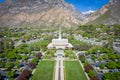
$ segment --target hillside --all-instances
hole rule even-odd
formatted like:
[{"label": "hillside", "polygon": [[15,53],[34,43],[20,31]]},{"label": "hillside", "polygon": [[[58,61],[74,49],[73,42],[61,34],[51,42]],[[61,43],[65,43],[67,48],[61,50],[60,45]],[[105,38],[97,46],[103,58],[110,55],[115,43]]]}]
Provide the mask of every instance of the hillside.
[{"label": "hillside", "polygon": [[103,24],[107,25],[112,24],[120,24],[120,9],[119,4],[120,6],[120,0],[110,0],[110,2],[94,13],[89,17],[87,19],[86,18],[84,23],[91,24]]},{"label": "hillside", "polygon": [[81,24],[84,18],[82,13],[76,10],[73,5],[67,3],[63,0],[8,0],[4,3],[1,3],[0,6],[0,25],[5,26],[20,26],[28,24],[26,25],[42,26],[40,25],[49,27],[53,26],[57,26],[68,27],[75,26]]},{"label": "hillside", "polygon": [[116,24],[120,24],[120,9],[119,4],[120,6],[120,0],[110,0],[110,2],[109,3],[105,5],[101,8],[93,13],[85,14],[77,10],[76,9],[73,5],[66,2],[64,1],[66,0],[6,0],[6,2],[2,3],[0,3],[0,25],[3,26],[16,26],[14,27],[23,26],[33,26],[31,27],[38,26],[55,27],[60,27],[58,26],[65,27],[72,27],[77,26],[83,24],[103,24],[107,25]]}]

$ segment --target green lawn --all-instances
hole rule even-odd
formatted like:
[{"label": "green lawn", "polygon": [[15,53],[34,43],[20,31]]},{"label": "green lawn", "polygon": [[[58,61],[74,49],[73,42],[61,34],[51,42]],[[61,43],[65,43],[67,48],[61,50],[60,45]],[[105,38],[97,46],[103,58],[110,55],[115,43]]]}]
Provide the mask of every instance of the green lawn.
[{"label": "green lawn", "polygon": [[84,71],[83,71],[81,66],[79,62],[80,61],[66,61],[64,62],[65,66],[65,77],[66,79],[64,80],[87,80],[86,75],[85,77]]},{"label": "green lawn", "polygon": [[36,70],[31,79],[32,80],[53,80],[53,76],[54,72],[55,61],[51,61],[45,60],[46,61],[41,61]]}]

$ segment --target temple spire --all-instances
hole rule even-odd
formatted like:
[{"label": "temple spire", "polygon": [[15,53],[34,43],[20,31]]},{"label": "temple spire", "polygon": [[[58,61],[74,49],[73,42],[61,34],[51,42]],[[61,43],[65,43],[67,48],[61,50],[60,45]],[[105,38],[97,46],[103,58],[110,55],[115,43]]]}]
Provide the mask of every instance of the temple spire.
[{"label": "temple spire", "polygon": [[59,27],[59,39],[61,39],[62,38],[61,33],[61,27]]}]

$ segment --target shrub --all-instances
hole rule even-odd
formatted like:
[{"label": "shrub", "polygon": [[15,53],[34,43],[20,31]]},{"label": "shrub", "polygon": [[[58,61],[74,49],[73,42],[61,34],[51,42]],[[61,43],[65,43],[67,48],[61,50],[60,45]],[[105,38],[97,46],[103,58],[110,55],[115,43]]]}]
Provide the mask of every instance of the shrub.
[{"label": "shrub", "polygon": [[0,68],[5,66],[5,63],[2,61],[0,61]]},{"label": "shrub", "polygon": [[27,55],[23,55],[22,58],[23,60],[27,60],[28,58],[28,56]]},{"label": "shrub", "polygon": [[111,61],[107,63],[107,67],[110,69],[115,69],[117,65],[116,66],[116,62]]},{"label": "shrub", "polygon": [[109,72],[110,73],[106,73],[103,75],[103,79],[106,80],[120,80],[120,72],[111,73]]},{"label": "shrub", "polygon": [[0,79],[2,79],[2,76],[0,72]]},{"label": "shrub", "polygon": [[68,57],[69,55],[69,53],[67,52],[65,52],[65,57]]},{"label": "shrub", "polygon": [[94,69],[90,64],[86,66],[85,67],[85,72],[87,72],[87,74],[90,70],[94,70]]},{"label": "shrub", "polygon": [[4,58],[5,56],[5,54],[1,54],[0,52],[0,58]]},{"label": "shrub", "polygon": [[16,60],[15,65],[17,68],[18,68],[20,64],[19,60]]},{"label": "shrub", "polygon": [[35,64],[39,63],[38,62],[38,58],[37,57],[35,58],[31,61]]},{"label": "shrub", "polygon": [[90,70],[88,74],[90,78],[94,77],[96,75],[94,71],[95,70]]},{"label": "shrub", "polygon": [[93,76],[95,77],[90,78],[90,80],[99,80],[98,76]]},{"label": "shrub", "polygon": [[15,65],[11,62],[7,62],[5,67],[9,70],[11,70],[14,66]]},{"label": "shrub", "polygon": [[85,61],[85,56],[83,55],[79,55],[79,58],[83,64]]},{"label": "shrub", "polygon": [[101,63],[100,66],[101,69],[104,69],[105,65],[104,63]]},{"label": "shrub", "polygon": [[31,74],[32,73],[28,70],[24,69],[20,75],[18,76],[17,80],[28,80]]},{"label": "shrub", "polygon": [[33,69],[37,66],[32,62],[31,62],[27,65],[32,69]]},{"label": "shrub", "polygon": [[37,57],[40,59],[42,57],[42,53],[40,52],[36,54],[36,58]]},{"label": "shrub", "polygon": [[117,68],[120,69],[120,61],[119,61],[115,64],[117,64]]},{"label": "shrub", "polygon": [[88,66],[89,64],[90,63],[86,62],[84,63],[84,67]]},{"label": "shrub", "polygon": [[11,78],[12,77],[14,77],[15,73],[15,71],[8,71],[7,74],[7,76]]}]

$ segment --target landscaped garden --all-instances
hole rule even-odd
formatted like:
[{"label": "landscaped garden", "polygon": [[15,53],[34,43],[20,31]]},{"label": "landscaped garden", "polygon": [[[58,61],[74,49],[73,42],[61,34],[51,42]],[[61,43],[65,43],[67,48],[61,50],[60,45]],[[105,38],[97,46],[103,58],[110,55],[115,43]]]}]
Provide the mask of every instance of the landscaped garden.
[{"label": "landscaped garden", "polygon": [[64,61],[65,69],[65,80],[87,80],[87,77],[86,77],[84,72],[79,62],[80,61]]},{"label": "landscaped garden", "polygon": [[[90,79],[91,80],[98,80],[102,79],[105,80],[109,79],[110,80],[120,80],[120,52],[117,52],[114,48],[115,46],[120,47],[120,36],[119,38],[120,32],[119,34],[120,29],[118,25],[113,25],[113,29],[111,26],[95,25],[97,26],[87,25],[89,26],[85,25],[83,26],[79,26],[78,28],[65,31],[66,30],[62,30],[62,38],[66,38],[70,40],[69,41],[74,47],[74,49],[68,49],[64,50],[64,58],[68,60],[64,62],[65,70],[65,79],[68,80],[87,80],[87,79],[78,61],[68,61],[71,60],[76,60],[78,57],[82,64],[83,66],[84,64],[84,69]],[[57,30],[42,29],[36,28],[35,29],[31,28],[1,28],[0,31],[0,80],[5,79],[16,80],[14,79],[20,80],[27,79],[27,80],[31,78],[33,80],[53,80],[55,75],[54,72],[55,61],[44,61],[44,59],[47,59],[52,60],[56,58],[55,53],[56,53],[56,49],[47,49],[47,45],[51,42],[51,39],[56,38],[58,38]],[[98,42],[103,41],[101,40],[105,41],[103,45],[94,45]],[[111,44],[115,42],[119,44],[113,45]],[[33,73],[35,68],[36,68],[35,74],[31,74]],[[75,55],[78,53],[78,56]]]},{"label": "landscaped garden", "polygon": [[67,58],[72,59],[76,59],[77,58],[75,54],[72,49],[68,49],[70,50],[64,50],[65,56]]},{"label": "landscaped garden", "polygon": [[49,43],[49,41],[47,40],[43,40],[29,44],[29,46],[32,50],[39,51],[40,50],[45,51],[46,47]]},{"label": "landscaped garden", "polygon": [[70,40],[71,44],[73,45],[75,50],[84,51],[86,51],[92,47],[92,45],[91,45],[88,43],[87,43],[74,39],[75,40]]},{"label": "landscaped garden", "polygon": [[55,61],[54,60],[48,61],[50,60],[44,60],[40,62],[37,67],[35,73],[34,73],[32,78],[30,79],[33,80],[53,80],[54,78],[53,79],[54,75],[54,71]]},{"label": "landscaped garden", "polygon": [[[111,80],[119,80],[120,78],[117,76],[120,76],[120,71],[119,73],[120,65],[120,60],[119,62],[120,58],[120,55],[112,49],[109,49],[102,47],[95,46],[89,50],[84,54],[79,54],[79,58],[83,64],[84,66],[85,72],[87,72],[89,77],[90,77],[91,80],[101,80],[99,79],[108,80],[106,79]],[[110,75],[112,75],[112,79],[111,77]]]}]

